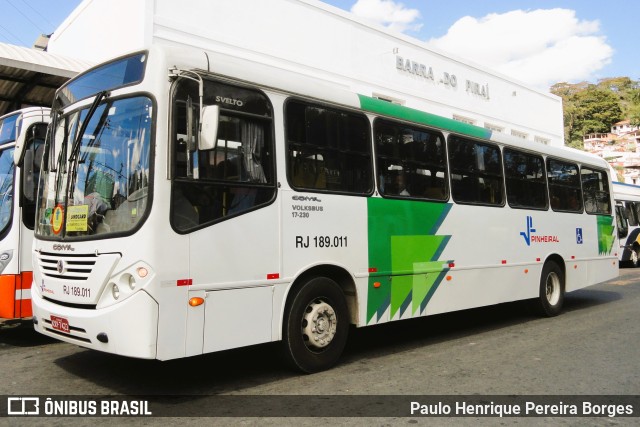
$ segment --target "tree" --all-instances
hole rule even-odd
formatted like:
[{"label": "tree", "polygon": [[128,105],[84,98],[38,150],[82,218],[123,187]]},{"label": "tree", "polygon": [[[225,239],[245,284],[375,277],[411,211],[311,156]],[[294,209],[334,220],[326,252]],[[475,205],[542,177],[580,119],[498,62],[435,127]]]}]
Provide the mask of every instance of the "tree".
[{"label": "tree", "polygon": [[575,148],[583,148],[583,136],[590,133],[609,132],[611,125],[623,119],[624,115],[621,106],[622,97],[619,93],[624,93],[624,98],[628,98],[636,83],[627,78],[603,79],[596,85],[582,83],[576,84],[561,83],[554,85],[551,89],[553,93],[563,98],[565,131],[565,144]]},{"label": "tree", "polygon": [[631,91],[629,95],[630,99],[630,105],[627,112],[627,115],[630,120],[632,126],[640,126],[640,87]]}]

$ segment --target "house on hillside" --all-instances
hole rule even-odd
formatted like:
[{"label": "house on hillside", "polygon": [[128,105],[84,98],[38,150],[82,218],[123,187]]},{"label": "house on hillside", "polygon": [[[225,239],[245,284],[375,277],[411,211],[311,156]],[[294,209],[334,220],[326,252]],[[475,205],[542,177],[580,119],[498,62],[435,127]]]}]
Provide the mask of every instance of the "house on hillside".
[{"label": "house on hillside", "polygon": [[611,125],[611,133],[594,133],[588,134],[583,137],[584,150],[604,158],[617,170],[623,182],[633,184],[640,184],[640,128],[637,126],[632,126],[629,120],[624,120]]}]

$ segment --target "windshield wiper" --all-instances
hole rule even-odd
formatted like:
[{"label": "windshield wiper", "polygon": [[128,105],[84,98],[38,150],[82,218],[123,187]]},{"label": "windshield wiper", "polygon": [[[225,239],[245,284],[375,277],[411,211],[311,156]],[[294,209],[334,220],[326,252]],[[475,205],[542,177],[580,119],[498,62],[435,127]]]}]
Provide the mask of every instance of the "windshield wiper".
[{"label": "windshield wiper", "polygon": [[100,91],[96,96],[80,128],[77,132],[74,140],[69,158],[69,162],[75,161],[77,158],[81,144],[81,142],[87,127],[91,119],[98,107],[101,101],[109,96],[110,92],[108,91]]},{"label": "windshield wiper", "polygon": [[[75,188],[75,180],[77,176],[78,158],[82,140],[89,124],[100,103],[109,96],[109,91],[101,91],[96,96],[87,113],[81,125],[76,134],[68,160],[70,168],[70,175],[67,179],[67,185],[65,193],[66,197],[65,205],[69,206],[69,200],[73,200],[73,192]],[[103,116],[107,114],[107,110],[105,110]]]}]

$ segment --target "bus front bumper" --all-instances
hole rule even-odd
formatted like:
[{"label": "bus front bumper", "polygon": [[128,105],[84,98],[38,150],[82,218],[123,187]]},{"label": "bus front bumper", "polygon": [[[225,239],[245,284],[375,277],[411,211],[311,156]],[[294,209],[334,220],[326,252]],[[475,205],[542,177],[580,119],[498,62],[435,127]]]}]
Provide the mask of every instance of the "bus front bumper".
[{"label": "bus front bumper", "polygon": [[33,290],[32,295],[34,327],[36,331],[48,336],[70,343],[96,350],[131,357],[147,359],[156,359],[156,353],[158,318],[158,305],[155,300],[144,291],[140,291],[125,300],[111,306],[100,309],[86,309],[72,308],[55,304],[42,298],[37,291]]}]

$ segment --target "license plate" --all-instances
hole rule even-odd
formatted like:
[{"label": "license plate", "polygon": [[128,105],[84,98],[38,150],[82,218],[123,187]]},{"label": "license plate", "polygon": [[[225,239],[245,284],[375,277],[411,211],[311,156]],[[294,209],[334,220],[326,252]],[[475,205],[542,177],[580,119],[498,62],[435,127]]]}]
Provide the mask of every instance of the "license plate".
[{"label": "license plate", "polygon": [[69,324],[68,320],[64,318],[51,315],[51,324],[53,328],[54,329],[62,332],[69,333],[70,331]]}]

